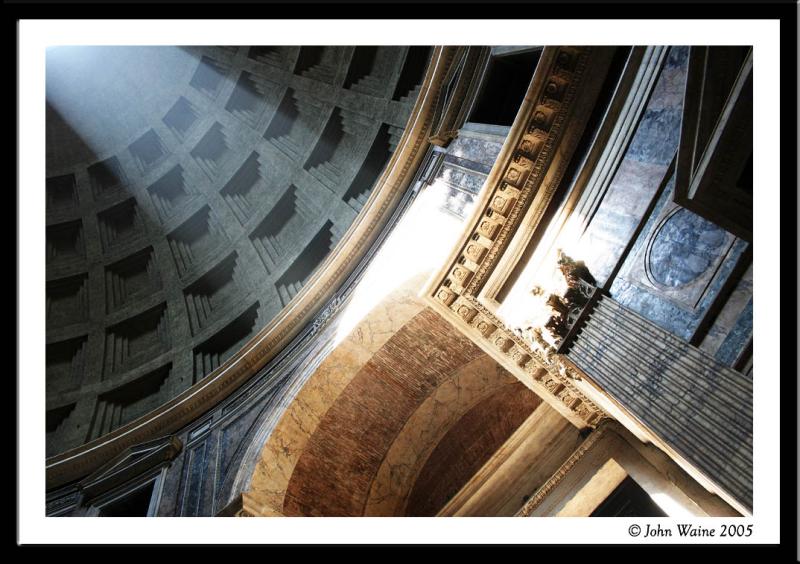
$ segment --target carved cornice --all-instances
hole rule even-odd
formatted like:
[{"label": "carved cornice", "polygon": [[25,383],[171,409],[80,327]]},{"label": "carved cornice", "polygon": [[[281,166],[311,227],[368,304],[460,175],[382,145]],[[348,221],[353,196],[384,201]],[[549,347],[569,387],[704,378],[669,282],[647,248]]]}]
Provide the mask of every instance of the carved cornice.
[{"label": "carved cornice", "polygon": [[287,307],[236,354],[208,376],[160,408],[102,437],[48,459],[46,479],[48,489],[77,480],[89,474],[127,448],[133,445],[175,432],[219,403],[252,377],[309,323],[320,308],[334,293],[377,238],[409,186],[427,148],[438,100],[457,48],[451,47],[437,47],[433,51],[423,84],[400,143],[378,181],[367,203],[339,243]]},{"label": "carved cornice", "polygon": [[79,487],[84,496],[84,500],[89,500],[99,496],[121,484],[138,476],[156,467],[165,465],[175,458],[182,449],[183,443],[176,437],[172,436],[156,440],[127,449],[115,458],[79,483]]},{"label": "carved cornice", "polygon": [[501,356],[512,362],[516,370],[525,374],[531,379],[537,393],[548,399],[550,404],[558,403],[559,407],[566,408],[587,426],[594,426],[606,415],[602,409],[575,386],[572,381],[582,377],[573,366],[550,348],[534,349],[521,337],[509,329],[477,299],[473,297],[461,297],[455,304],[455,313],[473,329],[471,337],[480,339],[486,348],[491,348],[495,358]]},{"label": "carved cornice", "polygon": [[[575,94],[582,81],[591,50],[587,48],[577,49],[561,48],[550,63],[546,84],[538,93],[537,102],[531,106],[524,134],[517,142],[511,161],[506,163],[504,176],[495,184],[490,205],[475,234],[479,236],[478,242],[484,243],[483,236],[490,240],[488,251],[466,289],[471,294],[477,294],[507,248],[510,241],[526,214],[532,214],[525,220],[531,228],[538,226],[559,184],[569,160],[565,158],[554,159],[561,143],[568,118],[575,108]],[[505,218],[493,239],[487,237],[487,228],[483,225],[488,221],[498,221],[498,215]],[[535,198],[538,204],[530,209]],[[545,182],[545,176],[550,176],[549,182]]]},{"label": "carved cornice", "polygon": [[[440,273],[426,288],[426,297],[435,309],[478,342],[496,358],[511,366],[514,373],[563,413],[567,408],[573,422],[592,426],[606,414],[569,381],[579,375],[548,347],[535,350],[500,321],[485,304],[480,292],[491,275],[504,263],[514,262],[514,258],[505,257],[512,239],[522,227],[529,234],[538,227],[552,202],[577,141],[576,130],[582,130],[611,57],[612,49],[586,47],[547,47],[543,51],[530,87],[501,152],[487,179],[483,194],[459,244]],[[501,267],[509,270],[509,263]]]}]

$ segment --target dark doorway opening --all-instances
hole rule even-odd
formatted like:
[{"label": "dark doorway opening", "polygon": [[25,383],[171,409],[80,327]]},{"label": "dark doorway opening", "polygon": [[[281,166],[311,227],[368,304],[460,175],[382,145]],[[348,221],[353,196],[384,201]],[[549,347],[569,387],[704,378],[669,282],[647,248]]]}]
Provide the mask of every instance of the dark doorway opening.
[{"label": "dark doorway opening", "polygon": [[667,517],[666,513],[656,504],[645,490],[634,480],[629,475],[620,484],[595,510],[590,516],[595,517]]},{"label": "dark doorway opening", "polygon": [[155,482],[150,483],[104,506],[100,509],[99,517],[147,517],[152,495],[154,490]]},{"label": "dark doorway opening", "polygon": [[541,49],[537,49],[513,54],[491,57],[483,82],[483,86],[470,117],[468,121],[480,123],[507,126],[511,126],[527,91],[541,54]]}]

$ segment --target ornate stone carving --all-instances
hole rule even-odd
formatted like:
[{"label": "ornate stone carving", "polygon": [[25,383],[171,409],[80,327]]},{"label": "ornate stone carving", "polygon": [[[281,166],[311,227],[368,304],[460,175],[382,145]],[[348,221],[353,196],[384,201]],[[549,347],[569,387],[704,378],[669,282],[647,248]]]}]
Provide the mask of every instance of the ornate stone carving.
[{"label": "ornate stone carving", "polygon": [[559,101],[563,98],[566,88],[567,82],[559,77],[554,76],[550,80],[545,88],[545,94],[548,99]]},{"label": "ornate stone carving", "polygon": [[480,234],[490,239],[493,239],[499,228],[499,224],[492,221],[487,218],[480,223],[479,228]]},{"label": "ornate stone carving", "polygon": [[459,285],[464,286],[469,280],[473,272],[463,266],[456,266],[451,272],[452,277]]},{"label": "ornate stone carving", "polygon": [[487,338],[495,331],[497,327],[493,324],[481,318],[481,320],[477,322],[475,326],[478,330],[483,336],[483,337]]},{"label": "ornate stone carving", "polygon": [[596,289],[594,285],[596,281],[583,262],[574,260],[562,252],[559,256],[558,266],[567,284],[567,290],[563,295],[551,294],[548,298],[547,303],[554,313],[546,323],[545,327],[551,334],[554,341],[560,341],[564,339],[569,331],[576,323],[583,310],[587,305]]},{"label": "ornate stone carving", "polygon": [[543,485],[536,492],[523,506],[516,515],[525,517],[529,516],[562,481],[578,462],[593,448],[597,445],[599,440],[607,433],[607,425],[598,425],[598,426],[568,459],[550,479]]},{"label": "ornate stone carving", "polygon": [[556,58],[556,63],[558,68],[568,71],[574,71],[577,61],[578,49],[569,47],[562,47],[559,52]]},{"label": "ornate stone carving", "polygon": [[[495,198],[502,192],[512,190],[516,193],[502,196],[505,200],[513,199],[510,209],[501,212],[507,219],[498,231],[484,262],[476,272],[467,288],[468,293],[474,295],[482,285],[490,270],[501,255],[533,198],[539,190],[548,164],[553,158],[553,148],[562,132],[562,126],[590,55],[590,48],[561,50],[568,62],[560,67],[556,61],[549,71],[549,80],[557,79],[565,85],[562,101],[554,108],[544,104],[546,93],[540,92],[540,101],[535,104],[529,120],[516,144],[512,159],[518,166],[522,161],[521,157],[531,160],[523,179],[521,171],[517,180],[511,180],[507,172],[490,191],[490,208],[499,211]],[[556,187],[556,182],[546,185],[542,199],[543,205],[550,200]],[[567,162],[560,162],[554,178],[560,178]],[[532,220],[537,224],[543,212],[543,207]]]},{"label": "ornate stone carving", "polygon": [[[506,174],[505,181],[510,185],[516,187],[523,186],[530,172],[530,169],[517,166],[510,166]],[[497,197],[493,203],[493,207],[497,209]]]},{"label": "ornate stone carving", "polygon": [[516,153],[532,162],[536,159],[544,143],[542,139],[534,135],[525,135]]},{"label": "ornate stone carving", "polygon": [[[587,74],[600,81],[602,66],[610,63],[612,53],[601,48],[562,47],[545,49],[535,75],[531,92],[521,108],[506,142],[511,145],[505,161],[498,161],[489,176],[481,202],[483,214],[477,216],[465,236],[458,264],[474,263],[469,275],[456,276],[455,264],[449,265],[429,295],[435,299],[443,315],[452,317],[457,326],[463,327],[465,319],[459,309],[466,303],[470,308],[468,325],[474,328],[490,349],[515,365],[528,382],[531,376],[535,382],[548,381],[541,393],[550,394],[548,401],[565,406],[589,426],[593,425],[605,414],[575,387],[555,350],[539,335],[526,335],[510,330],[484,305],[479,294],[485,282],[495,269],[525,216],[527,232],[540,224],[570,160],[566,156],[578,140],[565,134],[565,122],[583,102],[587,89],[578,90]],[[455,298],[448,302],[440,297],[446,279],[460,285],[458,306],[452,307]],[[592,90],[594,97],[600,84],[593,83]],[[565,146],[560,145],[565,137],[569,140]],[[528,210],[535,200],[536,209]]]},{"label": "ornate stone carving", "polygon": [[567,376],[570,369],[561,356],[554,353],[553,349],[548,345],[545,353],[533,349],[526,340],[508,328],[490,312],[476,298],[469,296],[460,296],[461,303],[468,304],[475,312],[473,320],[477,320],[474,324],[484,339],[500,352],[510,358],[523,370],[534,375],[534,380],[538,381],[553,395],[554,399],[567,406],[588,425],[593,425],[606,415],[603,411],[572,384],[569,380],[577,378]]},{"label": "ornate stone carving", "polygon": [[484,247],[476,243],[470,243],[466,249],[466,257],[473,261],[477,263],[486,255],[487,249]]},{"label": "ornate stone carving", "polygon": [[468,323],[474,318],[478,311],[468,306],[469,305],[462,304],[457,307],[456,311],[461,318]]},{"label": "ornate stone carving", "polygon": [[518,365],[523,367],[530,361],[531,357],[530,355],[526,353],[521,349],[515,348],[512,352],[511,356]]},{"label": "ornate stone carving", "polygon": [[590,417],[591,415],[591,410],[586,407],[582,402],[581,404],[580,404],[574,408],[575,411],[581,418],[586,419]]},{"label": "ornate stone carving", "polygon": [[532,119],[529,126],[529,133],[531,133],[537,129],[546,133],[550,131],[554,121],[556,112],[551,108],[540,104],[534,112]]},{"label": "ornate stone carving", "polygon": [[443,288],[438,291],[436,296],[439,301],[445,305],[448,306],[456,299],[457,295],[453,292],[445,288]]},{"label": "ornate stone carving", "polygon": [[494,345],[503,352],[507,352],[513,345],[513,340],[506,338],[503,334],[495,336],[493,342]]}]

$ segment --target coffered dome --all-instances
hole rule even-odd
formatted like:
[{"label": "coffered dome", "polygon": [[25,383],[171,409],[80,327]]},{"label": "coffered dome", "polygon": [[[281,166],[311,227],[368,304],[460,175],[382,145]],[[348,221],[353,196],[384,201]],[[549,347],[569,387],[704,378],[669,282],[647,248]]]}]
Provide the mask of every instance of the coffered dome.
[{"label": "coffered dome", "polygon": [[47,451],[48,457],[107,434],[171,400],[215,373],[280,314],[297,308],[299,294],[369,202],[375,184],[400,141],[427,64],[429,48],[383,47],[225,47],[193,48],[153,47],[59,47],[47,52]]}]

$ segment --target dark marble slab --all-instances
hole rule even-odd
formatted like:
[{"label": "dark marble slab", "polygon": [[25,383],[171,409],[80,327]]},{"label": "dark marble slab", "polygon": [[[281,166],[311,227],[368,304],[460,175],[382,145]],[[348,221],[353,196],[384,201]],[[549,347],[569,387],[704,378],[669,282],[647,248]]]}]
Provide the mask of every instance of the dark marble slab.
[{"label": "dark marble slab", "polygon": [[647,290],[620,277],[616,278],[612,284],[610,292],[614,299],[648,319],[660,327],[689,342],[706,312],[714,300],[733,269],[739,257],[748,244],[743,241],[737,241],[716,274],[696,308],[689,310],[676,304],[665,296],[660,294],[655,290]]},{"label": "dark marble slab", "polygon": [[695,280],[705,273],[719,257],[728,238],[727,233],[720,227],[685,209],[679,208],[666,219],[652,239],[646,259],[650,267],[650,272],[657,283],[671,287],[683,286]]},{"label": "dark marble slab", "polygon": [[753,302],[751,298],[739,316],[734,326],[725,339],[715,354],[715,359],[727,365],[733,366],[752,336],[753,328],[752,312]]},{"label": "dark marble slab", "polygon": [[680,126],[682,115],[683,99],[688,61],[688,47],[679,47],[670,49],[667,59],[649,100],[647,109],[642,117],[635,135],[625,157],[638,161],[668,165],[677,149],[680,135]]},{"label": "dark marble slab", "polygon": [[181,507],[181,516],[196,516],[200,514],[203,491],[205,472],[207,465],[207,460],[208,442],[207,439],[189,449],[190,462],[188,466],[186,479],[185,492]]},{"label": "dark marble slab", "polygon": [[671,48],[630,144],[584,236],[587,252],[583,258],[600,284],[607,280],[661,183],[678,146],[688,55],[688,47]]},{"label": "dark marble slab", "polygon": [[674,108],[648,109],[643,117],[638,131],[631,143],[626,158],[644,162],[668,165],[672,158],[678,145],[680,135],[681,107]]},{"label": "dark marble slab", "polygon": [[620,258],[632,235],[644,214],[654,194],[660,185],[667,170],[667,166],[624,159],[617,172],[610,188],[590,224],[584,237],[586,252],[583,258],[600,284],[605,282]]}]

